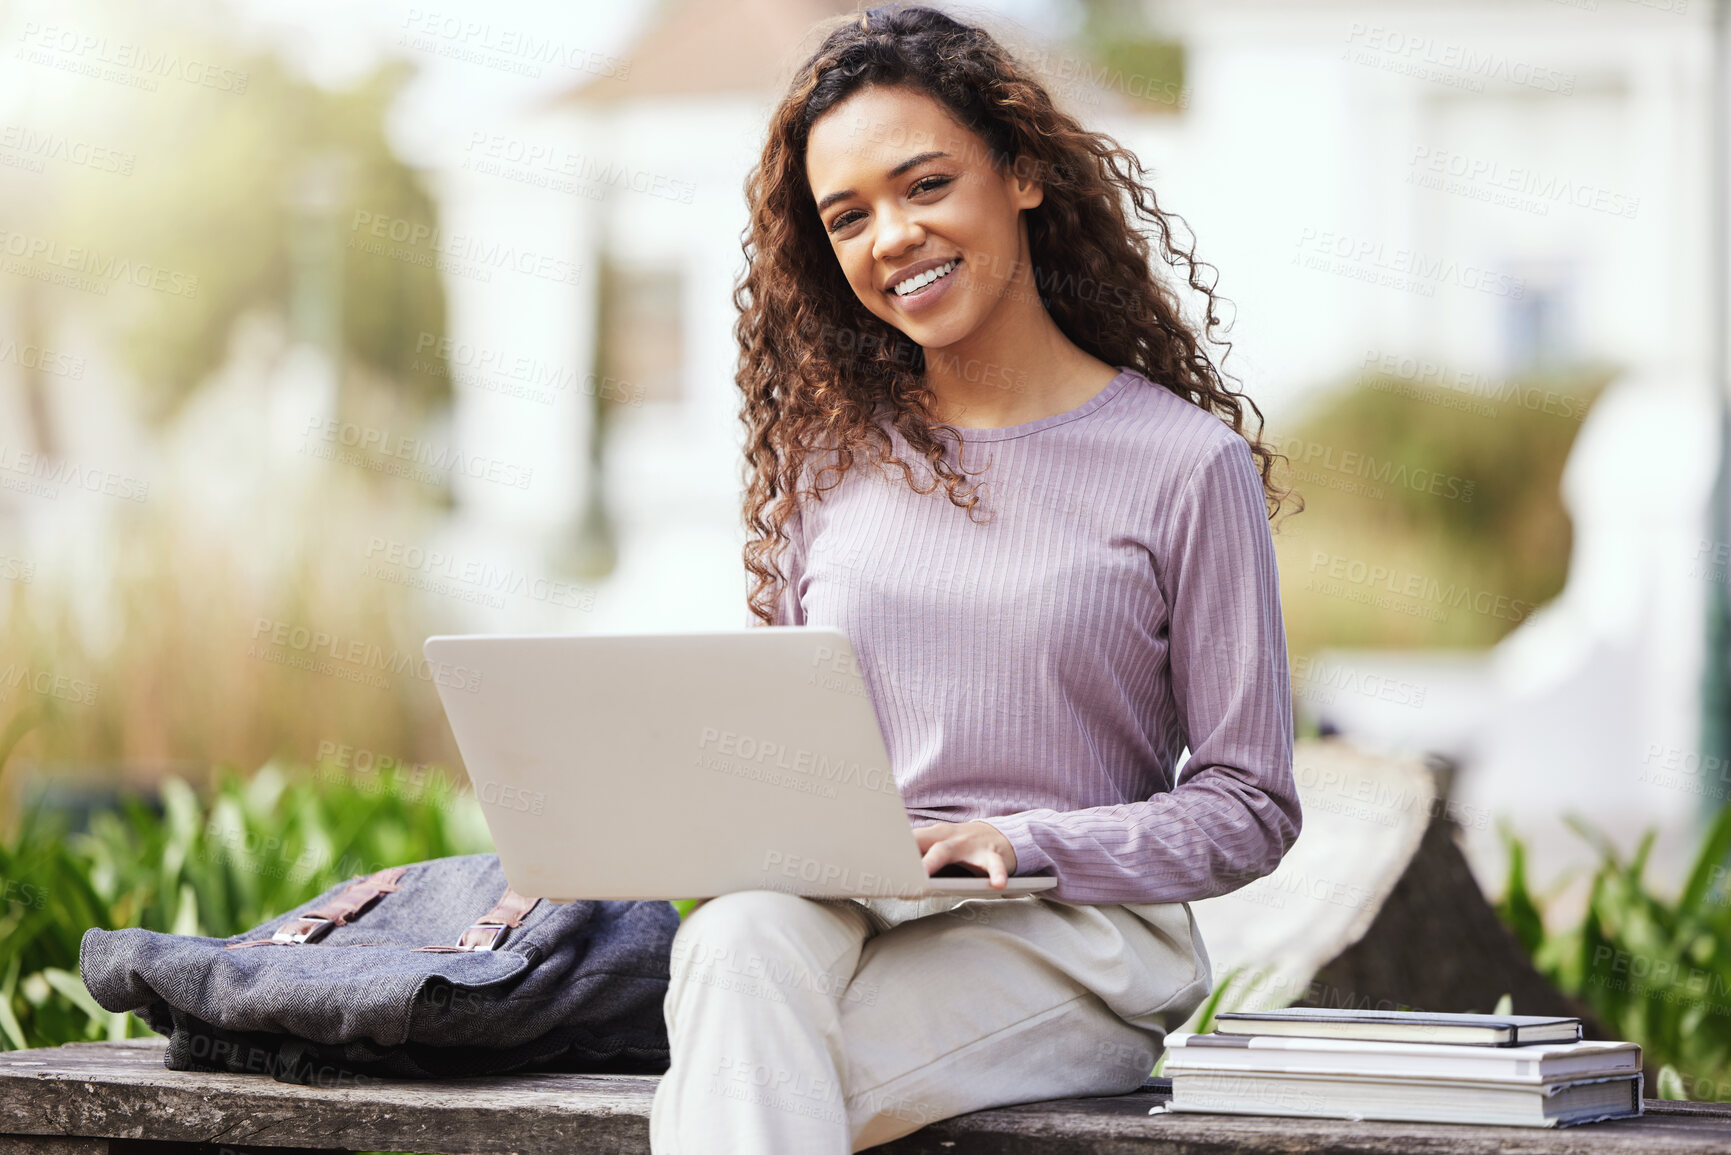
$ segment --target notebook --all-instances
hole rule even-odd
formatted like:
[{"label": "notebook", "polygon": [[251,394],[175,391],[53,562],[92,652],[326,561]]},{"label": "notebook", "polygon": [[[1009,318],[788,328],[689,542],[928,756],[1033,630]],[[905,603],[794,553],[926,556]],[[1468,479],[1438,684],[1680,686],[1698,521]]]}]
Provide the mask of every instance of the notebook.
[{"label": "notebook", "polygon": [[1597,1078],[1519,1083],[1489,1080],[1373,1078],[1328,1074],[1232,1072],[1174,1073],[1168,1111],[1521,1126],[1554,1127],[1641,1115],[1643,1080],[1641,1072]]},{"label": "notebook", "polygon": [[1215,1032],[1226,1036],[1289,1036],[1500,1047],[1580,1041],[1580,1020],[1570,1017],[1472,1014],[1456,1014],[1320,1008],[1288,1008],[1282,1010],[1222,1013],[1216,1017]]}]

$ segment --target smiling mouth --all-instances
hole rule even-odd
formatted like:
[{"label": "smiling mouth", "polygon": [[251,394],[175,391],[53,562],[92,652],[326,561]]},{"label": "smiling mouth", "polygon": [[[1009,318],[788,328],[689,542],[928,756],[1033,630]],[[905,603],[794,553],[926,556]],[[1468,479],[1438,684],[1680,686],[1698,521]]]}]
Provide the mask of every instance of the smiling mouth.
[{"label": "smiling mouth", "polygon": [[917,292],[949,274],[961,263],[960,258],[954,258],[945,264],[905,280],[893,286],[891,291],[899,297],[905,297]]}]

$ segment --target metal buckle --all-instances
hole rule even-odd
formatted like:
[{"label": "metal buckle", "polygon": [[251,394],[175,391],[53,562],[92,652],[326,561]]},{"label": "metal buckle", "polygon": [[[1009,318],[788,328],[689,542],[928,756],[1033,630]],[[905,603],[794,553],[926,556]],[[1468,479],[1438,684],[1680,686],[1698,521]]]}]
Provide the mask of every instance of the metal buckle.
[{"label": "metal buckle", "polygon": [[455,945],[456,949],[470,951],[477,950],[494,951],[504,939],[510,928],[503,923],[477,923],[470,926],[459,938]]},{"label": "metal buckle", "polygon": [[272,937],[272,942],[288,944],[302,944],[314,941],[326,934],[336,924],[333,920],[321,916],[309,915],[292,920],[279,929]]}]

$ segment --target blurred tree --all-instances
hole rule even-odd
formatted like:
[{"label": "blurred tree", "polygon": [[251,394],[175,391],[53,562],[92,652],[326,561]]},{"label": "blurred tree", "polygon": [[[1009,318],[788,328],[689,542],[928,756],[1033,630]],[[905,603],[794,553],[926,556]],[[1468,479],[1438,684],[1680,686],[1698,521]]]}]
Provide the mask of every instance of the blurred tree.
[{"label": "blurred tree", "polygon": [[[194,86],[164,86],[154,100],[125,102],[116,109],[141,160],[128,181],[72,185],[58,206],[57,234],[78,238],[93,248],[198,277],[196,295],[149,293],[123,320],[122,350],[147,394],[146,412],[159,421],[171,417],[226,356],[229,333],[238,317],[259,308],[303,319],[294,302],[296,260],[305,258],[309,197],[324,197],[323,222],[339,235],[340,287],[326,308],[335,319],[338,363],[367,368],[392,380],[406,401],[426,409],[449,400],[448,377],[410,370],[420,333],[445,333],[445,300],[436,263],[437,211],[419,175],[394,155],[385,137],[385,113],[412,70],[393,61],[347,91],[330,91],[291,76],[273,56],[257,55],[240,62],[249,79],[244,94],[221,100]],[[356,248],[375,221],[414,244],[392,240],[385,255]],[[232,60],[235,50],[212,46],[211,57]],[[179,41],[182,52],[197,52],[201,45]]]},{"label": "blurred tree", "polygon": [[[1326,646],[1483,646],[1493,644],[1563,588],[1573,535],[1559,489],[1562,469],[1590,402],[1612,376],[1609,370],[1587,368],[1486,384],[1485,395],[1475,396],[1372,373],[1328,393],[1294,426],[1269,432],[1289,460],[1278,475],[1302,493],[1307,507],[1275,536],[1283,561],[1283,596],[1291,650],[1295,655]],[[1399,595],[1407,577],[1506,598],[1504,613],[1450,612],[1441,619],[1343,598],[1310,583],[1318,554],[1385,567],[1393,576],[1395,600],[1410,610],[1427,603]],[[1372,583],[1354,594],[1390,592]]]},{"label": "blurred tree", "polygon": [[[367,469],[305,469],[277,478],[276,410],[257,408],[283,331],[330,354],[345,415],[412,436],[442,417],[453,387],[445,371],[426,367],[424,334],[447,333],[438,214],[422,177],[392,152],[385,124],[412,67],[390,62],[337,89],[317,85],[271,53],[246,47],[278,40],[238,27],[235,6],[212,0],[129,6],[98,0],[60,0],[53,12],[67,44],[99,31],[112,66],[77,70],[73,49],[20,50],[5,66],[16,83],[9,130],[39,143],[47,164],[0,166],[0,222],[10,247],[28,247],[0,282],[0,329],[20,346],[77,350],[78,371],[23,365],[20,441],[86,469],[133,470],[152,486],[148,501],[93,503],[42,519],[44,537],[22,538],[23,519],[6,518],[5,552],[30,559],[36,575],[0,583],[0,667],[15,688],[22,673],[63,672],[86,688],[77,702],[14,691],[0,705],[0,730],[27,708],[32,726],[18,757],[53,769],[79,764],[148,779],[166,760],[257,764],[283,748],[305,755],[332,735],[401,757],[445,756],[450,746],[432,685],[406,665],[391,677],[322,677],[252,647],[258,620],[310,622],[381,654],[415,656],[428,632],[451,632],[450,603],[426,600],[404,581],[359,579],[351,544],[385,528],[411,542],[431,539],[447,489]],[[189,404],[227,368],[244,366],[252,377],[206,394],[210,410]],[[293,366],[285,397],[299,405],[312,375]],[[136,412],[158,429],[133,429]]]},{"label": "blurred tree", "polygon": [[1176,112],[1186,106],[1184,46],[1179,41],[1160,35],[1149,26],[1145,5],[1138,0],[1080,0],[1085,15],[1079,38],[1087,52],[1105,67],[1105,75],[1100,80],[1101,86],[1146,104],[1149,111]]}]

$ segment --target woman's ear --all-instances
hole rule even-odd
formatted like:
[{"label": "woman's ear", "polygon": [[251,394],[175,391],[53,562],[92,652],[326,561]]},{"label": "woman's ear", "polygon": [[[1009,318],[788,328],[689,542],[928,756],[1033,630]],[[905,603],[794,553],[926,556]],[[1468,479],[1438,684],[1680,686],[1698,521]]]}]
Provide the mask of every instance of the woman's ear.
[{"label": "woman's ear", "polygon": [[1024,158],[1018,157],[1007,173],[1012,199],[1018,209],[1030,209],[1043,203],[1044,188],[1035,175],[1033,165]]}]

